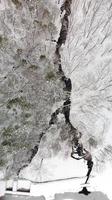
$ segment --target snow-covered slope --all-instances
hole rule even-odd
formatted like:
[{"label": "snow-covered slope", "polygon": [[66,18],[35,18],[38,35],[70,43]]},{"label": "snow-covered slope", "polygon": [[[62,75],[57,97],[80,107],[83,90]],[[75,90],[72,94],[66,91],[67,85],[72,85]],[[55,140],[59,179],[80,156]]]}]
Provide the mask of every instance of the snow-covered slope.
[{"label": "snow-covered slope", "polygon": [[[70,1],[71,6],[59,10],[64,1],[52,0],[54,1],[41,0],[39,1],[1,0],[0,5],[0,87],[0,109],[1,113],[0,120],[1,139],[0,148],[0,153],[1,157],[0,164],[4,174],[12,175],[17,174],[21,177],[37,181],[49,180],[74,176],[85,176],[87,168],[85,161],[76,161],[70,158],[71,150],[71,142],[73,138],[74,128],[71,132],[70,125],[66,124],[63,112],[63,103],[69,96],[71,99],[70,123],[82,133],[82,140],[84,147],[91,151],[94,163],[93,174],[96,175],[104,169],[106,161],[111,162],[112,154],[112,136],[111,138],[112,120],[112,60],[111,56],[112,50],[112,1],[108,0],[72,0],[68,0],[66,6]],[[61,78],[66,75],[72,82],[72,88],[71,93],[63,90],[64,85]],[[61,77],[57,69],[60,64],[62,68]],[[64,38],[61,38],[61,29],[64,33]],[[66,43],[60,46],[60,40]],[[62,25],[66,29],[62,30]],[[55,54],[57,49],[57,58]],[[67,16],[63,17],[66,12]],[[23,169],[27,164],[27,167]]]},{"label": "snow-covered slope", "polygon": [[107,160],[111,160],[112,156],[112,102],[112,1],[108,0],[95,0],[78,1],[74,0],[72,4],[72,13],[70,17],[70,24],[67,39],[62,51],[62,66],[67,76],[71,78],[72,82],[71,107],[71,112],[70,117],[72,124],[80,130],[83,134],[82,139],[84,146],[90,149],[94,158],[96,162],[96,168],[100,166],[102,162]]},{"label": "snow-covered slope", "polygon": [[[112,150],[111,125],[112,114],[111,93],[112,70],[111,65],[111,46],[112,42],[111,25],[111,1],[72,1],[72,12],[69,18],[69,28],[65,45],[62,46],[61,51],[61,56],[62,68],[66,76],[70,78],[72,81],[71,107],[70,118],[71,122],[75,128],[82,132],[82,141],[85,147],[91,151],[94,161],[94,166],[93,171],[96,173],[105,168],[105,163],[107,160],[111,161],[112,154]],[[60,154],[59,152],[56,156],[56,160],[54,155],[52,160],[52,153],[50,156],[51,158],[44,161],[45,158],[49,157],[50,149],[50,145],[47,139],[45,144],[40,147],[42,152],[39,151],[33,162],[32,162],[30,167],[34,165],[35,166],[36,159],[43,158],[42,175],[45,169],[45,174],[41,177],[47,177],[46,173],[47,167],[49,170],[48,177],[55,177],[55,173],[56,167],[59,163],[61,169]],[[74,169],[72,173],[72,167],[68,166],[69,175],[77,173],[77,165],[80,165],[78,161],[76,165],[74,160]],[[66,172],[66,168],[65,166],[60,174],[56,172],[57,177],[63,174],[64,168]],[[63,148],[62,153],[62,159],[65,154],[65,148]],[[66,166],[69,161],[70,164],[70,159],[65,160]],[[52,138],[51,132],[48,138]],[[49,149],[49,154],[45,151]],[[70,147],[68,156],[70,156]],[[84,174],[82,167],[82,174]],[[54,139],[56,141],[54,136],[53,140]],[[44,169],[44,165],[46,166]],[[58,162],[57,157],[59,160]],[[79,172],[80,175],[80,169]]]},{"label": "snow-covered slope", "polygon": [[31,159],[31,154],[37,151],[39,143],[43,134],[48,127],[52,112],[53,112],[52,108],[56,102],[63,101],[63,88],[58,86],[60,82],[54,66],[54,56],[56,43],[53,41],[58,39],[61,24],[60,21],[60,4],[56,1],[36,1],[2,0],[0,3],[0,114],[0,165],[1,169],[5,167],[8,174],[12,173],[17,173],[24,166],[28,164]]}]

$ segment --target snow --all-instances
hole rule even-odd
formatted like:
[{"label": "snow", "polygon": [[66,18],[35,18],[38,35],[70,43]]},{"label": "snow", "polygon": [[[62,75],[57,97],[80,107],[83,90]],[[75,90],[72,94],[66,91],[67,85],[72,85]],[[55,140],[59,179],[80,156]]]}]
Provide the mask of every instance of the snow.
[{"label": "snow", "polygon": [[111,166],[110,162],[107,162],[105,169],[103,172],[98,174],[95,178],[96,179],[92,179],[91,182],[91,183],[96,191],[97,188],[98,190],[103,192],[107,195],[110,200],[112,199],[112,186],[111,188],[112,184],[112,164]]},{"label": "snow", "polygon": [[[111,49],[112,43],[112,18],[110,17],[111,13],[111,1],[107,0],[103,1],[91,1],[88,0],[84,1],[73,1],[72,8],[72,13],[70,17],[69,31],[65,45],[62,51],[62,66],[66,76],[71,78],[72,83],[71,104],[70,120],[74,127],[83,133],[82,140],[84,147],[91,151],[94,162],[94,167],[93,171],[99,173],[106,165],[106,161],[112,162],[112,153],[111,149],[112,145],[112,99],[111,101],[112,93],[112,83],[111,85],[112,77],[112,68],[111,64],[112,60],[112,53]],[[92,138],[93,143],[90,143]]]},{"label": "snow", "polygon": [[[106,194],[110,200],[112,199],[111,185],[112,179],[111,175],[112,173],[111,165],[112,155],[112,138],[111,134],[112,130],[112,90],[111,86],[112,78],[112,68],[111,64],[112,60],[111,55],[112,51],[112,28],[111,5],[111,0],[99,1],[91,1],[87,0],[83,1],[82,0],[78,1],[74,0],[72,7],[72,13],[70,19],[69,30],[66,43],[63,47],[61,52],[62,64],[63,69],[66,76],[71,78],[72,83],[71,106],[70,119],[75,128],[77,128],[83,133],[82,140],[84,147],[91,151],[94,163],[93,174],[91,174],[96,176],[90,180],[90,187],[92,191],[100,191]],[[41,141],[38,153],[27,168],[21,171],[20,176],[28,179],[32,181],[44,181],[74,177],[80,177],[85,176],[87,169],[86,163],[83,161],[77,161],[70,158],[71,149],[66,142],[59,141],[59,133],[55,126],[48,133],[46,131],[47,139]],[[82,186],[79,186],[83,179],[73,179],[65,181],[36,184],[32,184],[32,195],[45,195],[47,199],[52,198],[54,194],[63,192],[78,192]],[[13,33],[14,25],[9,23],[7,17],[7,26],[11,28],[12,31],[10,37],[13,35],[18,42],[18,46],[24,45],[23,41],[20,41],[20,37],[25,33],[21,27],[21,20],[20,23],[21,32],[18,28],[14,34]],[[61,3],[57,6],[57,15],[55,24],[57,27],[57,34],[55,33],[57,40],[60,28],[60,23],[59,10],[58,6],[61,5],[62,1],[58,1]],[[52,147],[53,142],[58,140],[61,149],[55,157]],[[51,60],[53,56],[50,52],[51,51],[50,47],[46,42],[47,54],[47,57],[49,53],[49,60]],[[33,54],[37,56],[31,56],[31,61],[38,60],[36,50]],[[4,1],[0,1],[0,10],[4,10]],[[38,38],[44,42],[46,38],[43,33]],[[5,186],[1,182],[0,193],[2,194]],[[1,67],[6,74],[7,63]],[[32,74],[23,73],[28,78]],[[92,137],[94,143],[92,144],[89,142]],[[45,5],[49,7],[51,0]],[[54,6],[56,1],[52,1]],[[52,48],[54,49],[55,45],[53,44]],[[42,166],[40,165],[43,158]],[[53,110],[54,112],[55,105],[54,104]],[[26,18],[28,16],[26,11]],[[41,112],[43,113],[44,107]]]},{"label": "snow", "polygon": [[[71,106],[70,119],[73,126],[83,133],[82,142],[85,148],[91,151],[94,163],[93,175],[95,175],[94,182],[92,183],[95,188],[105,192],[111,199],[111,190],[108,186],[106,180],[108,180],[108,174],[111,170],[110,164],[112,159],[112,138],[111,134],[112,130],[112,102],[111,98],[112,94],[111,84],[112,76],[111,58],[112,30],[111,6],[111,2],[108,0],[102,1],[91,1],[88,0],[84,1],[73,1],[72,8],[72,13],[70,17],[69,31],[65,45],[63,45],[61,53],[62,65],[63,70],[66,76],[71,78],[72,83]],[[30,166],[21,172],[21,176],[23,176],[33,180],[42,180],[40,181],[51,180],[65,177],[76,176],[84,176],[86,173],[86,164],[79,161],[72,160],[69,158],[63,160],[65,148],[61,147],[61,152],[57,156],[49,157],[50,152],[49,148],[52,143],[52,140],[58,138],[58,133],[57,133],[57,138],[51,133],[47,133],[47,137],[51,139],[51,144],[47,139],[45,145],[42,141],[40,150],[42,156],[36,155]],[[41,170],[37,172],[37,166],[36,162],[45,154],[45,155]],[[89,143],[90,139],[92,139],[93,143]],[[71,149],[69,149],[69,157]],[[107,39],[105,37],[107,33]],[[110,181],[109,185],[111,185]]]},{"label": "snow", "polygon": [[[62,159],[62,154],[59,158],[59,154],[57,157],[49,158],[47,160],[47,158],[43,160],[42,166],[40,170],[36,170],[38,169],[37,164],[36,157],[29,167],[24,170],[21,171],[20,177],[23,177],[33,181],[47,181],[59,179],[74,177],[79,177],[85,176],[86,172],[87,174],[87,169],[83,160],[80,160],[78,163],[77,161],[72,159],[73,158],[66,159]],[[39,157],[38,158],[39,160]]]},{"label": "snow", "polygon": [[[26,195],[38,197],[41,196],[43,196],[47,199],[45,200],[58,199],[66,199],[69,197],[73,199],[82,199],[86,200],[87,199],[91,200],[96,199],[94,200],[99,200],[100,198],[106,200],[112,200],[112,188],[111,190],[112,182],[112,167],[109,162],[108,161],[104,170],[93,176],[91,176],[89,180],[87,185],[84,185],[84,184],[86,177],[77,177],[75,178],[73,177],[69,179],[57,180],[47,181],[40,183],[32,182],[25,180],[21,180],[23,179],[18,180],[18,184],[17,184],[19,188],[25,188],[29,189],[30,186],[30,194],[25,193],[27,194]],[[81,195],[79,197],[78,192],[82,190],[83,186],[84,187],[86,186],[89,191],[91,191],[91,194],[86,197],[87,196]],[[0,181],[0,197],[1,195],[2,197],[5,192],[6,181]],[[8,192],[11,194],[16,195],[20,194],[21,195],[25,195],[24,193],[20,192],[21,193],[13,192]],[[68,171],[64,171],[65,173]],[[12,184],[10,180],[11,186]],[[81,173],[81,168],[80,171]]]},{"label": "snow", "polygon": [[[67,180],[62,180],[40,183],[34,183],[32,182],[31,184],[29,197],[30,199],[30,196],[35,197],[39,197],[44,196],[46,200],[59,199],[76,199],[83,200],[81,199],[87,200],[85,199],[94,200],[92,199],[99,200],[110,200],[112,199],[111,186],[112,182],[112,178],[110,176],[110,181],[108,180],[112,171],[111,168],[109,172],[108,170],[96,177],[91,177],[90,181],[88,182],[91,184],[87,184],[86,186],[89,191],[91,191],[91,194],[87,195],[89,196],[86,196],[82,194],[79,195],[78,192],[82,190],[82,189],[85,185],[83,185],[85,178],[75,178]],[[24,195],[26,194],[21,192],[10,192],[8,193],[14,195],[12,196],[14,199],[15,195],[19,198],[19,194],[20,196],[23,195],[28,196],[28,194]],[[21,181],[22,186],[23,186],[23,184],[25,189],[28,185],[27,181],[25,180],[21,180],[20,182],[19,180],[19,186],[20,188],[20,183]],[[3,182],[0,182],[0,185],[3,190]],[[2,194],[0,190],[0,194],[1,196],[3,195],[3,191],[2,190]],[[28,198],[26,197],[25,197],[26,199]],[[105,179],[105,183],[104,181]],[[110,184],[110,188],[109,186]]]}]

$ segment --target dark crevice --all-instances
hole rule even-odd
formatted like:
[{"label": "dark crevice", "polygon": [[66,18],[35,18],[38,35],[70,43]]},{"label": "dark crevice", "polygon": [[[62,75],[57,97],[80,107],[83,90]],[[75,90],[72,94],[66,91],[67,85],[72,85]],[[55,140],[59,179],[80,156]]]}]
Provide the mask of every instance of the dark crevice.
[{"label": "dark crevice", "polygon": [[17,171],[17,176],[19,176],[20,171],[24,169],[24,168],[28,166],[29,163],[24,165]]},{"label": "dark crevice", "polygon": [[65,88],[63,89],[66,91],[71,92],[72,88],[72,86],[71,79],[66,77],[67,76],[62,76],[62,80],[65,84]]},{"label": "dark crevice", "polygon": [[57,116],[60,112],[60,108],[58,108],[53,114],[52,112],[51,118],[49,122],[49,125],[55,124],[57,121]]},{"label": "dark crevice", "polygon": [[71,8],[72,0],[64,0],[66,1],[62,4],[61,9],[61,15],[65,9],[67,15],[69,16],[71,13]]},{"label": "dark crevice", "polygon": [[[87,150],[83,148],[83,144],[80,144],[79,139],[80,139],[82,135],[81,132],[78,136],[77,132],[77,129],[73,127],[73,126],[70,121],[70,112],[71,102],[70,98],[71,96],[72,84],[70,78],[67,78],[64,74],[64,72],[62,68],[61,61],[61,56],[60,49],[63,44],[65,44],[67,36],[69,24],[69,20],[68,18],[71,13],[71,8],[72,0],[65,0],[65,1],[61,7],[61,14],[65,11],[64,17],[63,17],[61,22],[62,24],[60,33],[59,38],[57,42],[56,49],[55,53],[57,58],[58,70],[60,74],[62,82],[63,81],[65,85],[66,86],[62,89],[67,92],[66,99],[63,104],[62,114],[63,113],[65,118],[65,122],[68,123],[71,129],[71,134],[73,131],[74,136],[73,141],[72,140],[74,147],[75,145],[76,150],[75,151],[75,155],[77,152],[78,156],[83,155],[83,157],[87,162],[88,171],[86,176],[87,176],[85,183],[86,184],[89,179],[93,167],[93,163],[91,154]],[[78,192],[80,193],[87,194],[91,193],[87,191],[86,187],[84,187],[82,191]],[[78,159],[73,156],[74,154],[74,149],[72,153],[71,152],[71,157],[78,160]],[[85,155],[85,159],[84,157]]]},{"label": "dark crevice", "polygon": [[69,15],[65,14],[63,19],[62,20],[62,26],[59,39],[58,38],[56,49],[58,53],[59,51],[59,50],[62,44],[66,44],[65,43],[67,37],[68,27],[69,21],[68,20],[68,16]]},{"label": "dark crevice", "polygon": [[70,117],[69,119],[70,115],[70,108],[71,102],[70,98],[66,98],[68,99],[64,102],[63,107],[63,113],[65,117],[65,122],[70,124]]},{"label": "dark crevice", "polygon": [[60,63],[59,65],[59,72],[62,73],[63,73],[62,67]]},{"label": "dark crevice", "polygon": [[60,49],[63,43],[64,44],[65,44],[67,36],[69,24],[69,20],[68,18],[71,13],[71,8],[72,0],[64,0],[66,1],[62,4],[61,9],[61,15],[64,11],[65,13],[61,21],[62,26],[61,27],[59,38],[57,42],[55,54],[56,54],[58,67],[58,72],[59,72],[61,77],[61,81],[64,83],[65,87],[62,89],[67,92],[66,99],[64,103],[63,102],[63,106],[62,113],[64,114],[65,118],[65,122],[70,124],[71,126],[70,119],[70,107],[71,103],[70,99],[72,87],[72,84],[70,78],[67,78],[64,73],[62,68],[61,61],[61,56]]},{"label": "dark crevice", "polygon": [[[69,117],[70,115],[70,107],[71,103],[70,98],[72,88],[72,84],[70,78],[67,78],[64,74],[64,72],[62,68],[61,62],[61,58],[60,49],[63,43],[64,44],[65,44],[67,36],[69,24],[69,22],[68,18],[71,12],[71,5],[72,1],[70,0],[65,0],[65,1],[62,5],[60,9],[61,11],[61,15],[65,10],[65,13],[61,21],[61,28],[59,37],[57,42],[56,49],[55,53],[57,58],[57,63],[54,64],[58,64],[58,73],[59,73],[61,77],[61,81],[64,83],[65,87],[62,89],[65,91],[70,95],[67,95],[65,102],[63,103],[63,107],[62,109],[60,108],[55,111],[51,116],[51,118],[49,124],[50,125],[55,124],[57,121],[57,116],[60,112],[64,114],[65,118],[65,122],[70,124],[71,125]],[[72,126],[71,127],[72,129]]]},{"label": "dark crevice", "polygon": [[70,99],[72,87],[71,79],[66,77],[62,68],[61,60],[61,56],[60,49],[63,43],[64,44],[65,44],[67,36],[69,24],[69,22],[68,18],[71,13],[71,5],[72,1],[70,0],[65,0],[65,1],[62,5],[60,9],[61,11],[61,15],[64,11],[65,13],[61,21],[61,28],[59,37],[57,42],[55,54],[56,54],[57,60],[56,58],[57,62],[54,64],[58,64],[58,74],[60,75],[61,79],[61,80],[64,84],[64,88],[63,89],[66,93],[67,94],[66,97],[65,101],[64,101],[62,109],[60,108],[55,111],[51,116],[51,118],[49,124],[50,125],[55,124],[57,121],[57,116],[59,113],[63,113],[65,118],[65,123],[69,124],[71,129],[75,130],[70,121],[70,111],[71,101]]},{"label": "dark crevice", "polygon": [[39,135],[39,140],[37,145],[33,146],[35,147],[30,150],[31,154],[31,156],[29,160],[29,164],[31,162],[34,157],[37,153],[38,152],[39,144],[44,134],[45,136],[45,133],[43,132]]}]

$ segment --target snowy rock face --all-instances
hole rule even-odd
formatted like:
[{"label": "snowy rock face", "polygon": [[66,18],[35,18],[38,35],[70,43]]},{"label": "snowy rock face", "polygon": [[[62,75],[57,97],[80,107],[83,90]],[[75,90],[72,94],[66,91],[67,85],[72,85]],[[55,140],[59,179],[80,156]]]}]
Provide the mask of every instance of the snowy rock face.
[{"label": "snowy rock face", "polygon": [[57,102],[63,101],[63,87],[60,87],[60,81],[54,65],[54,56],[56,43],[53,41],[58,39],[61,24],[60,21],[60,5],[58,1],[36,0],[31,1],[23,0],[25,1],[15,0],[1,0],[0,3],[0,87],[0,138],[0,167],[5,166],[9,172],[17,172],[23,166],[28,163],[31,152],[29,152],[34,146],[39,144],[40,140],[40,135],[45,131],[48,126],[51,115],[53,111],[52,110],[53,105]]},{"label": "snowy rock face", "polygon": [[83,134],[82,140],[85,147],[90,148],[97,166],[101,165],[102,161],[111,160],[112,152],[112,139],[111,135],[112,129],[112,1],[108,0],[101,1],[99,0],[93,1],[95,0],[78,1],[74,0],[72,4],[72,13],[70,17],[70,21],[69,30],[65,46],[63,46],[62,55],[62,65],[63,69],[66,74],[72,81],[72,88],[73,86],[71,97],[71,112],[70,117],[72,124],[80,130]]},{"label": "snowy rock face", "polygon": [[[107,160],[111,161],[112,153],[111,125],[112,113],[111,95],[112,92],[111,87],[112,71],[111,67],[112,33],[111,20],[112,2],[108,1],[72,1],[72,7],[71,14],[69,18],[69,27],[67,37],[65,44],[61,49],[61,56],[62,68],[66,76],[72,80],[71,108],[70,117],[71,122],[75,128],[82,132],[82,141],[85,147],[91,151],[94,162],[94,167],[93,171],[96,172],[104,168]],[[53,143],[52,138],[49,145],[49,138],[53,136],[50,135],[47,139],[47,144],[45,149],[49,151],[48,152],[45,158],[42,152],[43,152],[43,146],[40,146],[41,149],[36,156],[31,165],[27,168],[25,176],[29,176],[30,172],[34,171],[34,180],[36,176],[34,168],[37,159],[43,159],[43,164],[40,171],[41,175],[38,174],[36,180],[40,181],[58,178],[58,174],[60,177],[75,176],[80,176],[79,172],[81,171],[83,176],[86,173],[82,170],[76,171],[78,166],[79,169],[83,169],[83,165],[75,162],[71,164],[71,160],[69,159],[70,153],[70,146],[68,146],[68,156],[64,163],[63,158],[65,158],[65,148],[61,149],[62,154],[60,160],[60,152],[56,155],[51,153],[50,147]],[[66,172],[65,166],[67,166],[67,163],[70,163],[66,175],[63,174],[64,169]],[[60,174],[56,167],[60,165]],[[21,172],[24,177],[25,171]],[[58,141],[57,150],[59,143],[59,136]],[[55,174],[56,170],[58,172],[56,176]],[[53,154],[53,159],[51,159]]]}]

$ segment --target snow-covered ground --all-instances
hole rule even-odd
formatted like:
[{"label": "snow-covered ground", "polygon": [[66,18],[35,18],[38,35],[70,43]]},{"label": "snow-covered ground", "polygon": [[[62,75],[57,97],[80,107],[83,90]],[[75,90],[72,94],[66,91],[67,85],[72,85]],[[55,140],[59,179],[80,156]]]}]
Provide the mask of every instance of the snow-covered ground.
[{"label": "snow-covered ground", "polygon": [[[107,197],[107,196],[100,192],[96,192],[92,193],[88,196],[85,196],[77,193],[71,192],[66,192],[68,193],[64,192],[66,193],[60,194],[61,193],[55,194],[54,200],[65,200],[63,199],[70,200],[95,200],[93,199],[98,200],[110,200]],[[45,200],[45,197],[43,196],[38,197],[34,197],[30,196],[32,197],[26,196],[27,197],[22,196],[12,195],[6,195],[4,198],[3,196],[1,200]]]},{"label": "snow-covered ground", "polygon": [[86,196],[82,194],[78,194],[78,192],[82,190],[82,189],[84,185],[80,183],[83,182],[81,183],[85,182],[81,179],[70,179],[72,180],[67,180],[55,182],[50,183],[32,184],[31,188],[31,192],[28,196],[28,194],[22,194],[22,191],[18,196],[18,193],[13,192],[13,194],[10,193],[5,195],[3,199],[5,200],[10,199],[8,200],[16,199],[20,200],[25,199],[35,199],[35,197],[39,199],[39,200],[44,199],[48,200],[55,199],[74,199],[83,200],[81,199],[88,200],[94,200],[92,199],[99,200],[111,200],[111,197],[106,194],[104,190],[103,191],[98,188],[91,185],[88,185],[87,188],[92,193],[87,196]]},{"label": "snow-covered ground", "polygon": [[[26,194],[25,198],[27,199],[27,197],[26,196],[38,196],[36,197],[44,196],[47,200],[54,199],[54,198],[57,199],[82,199],[87,200],[85,199],[94,200],[92,199],[99,200],[112,200],[112,188],[111,190],[112,182],[112,168],[110,164],[108,162],[105,170],[98,175],[94,177],[92,176],[89,181],[87,185],[86,185],[88,190],[91,191],[91,195],[90,193],[87,197],[84,195],[78,194],[79,190],[80,192],[84,186],[85,178],[74,178],[62,180],[53,181],[49,182],[39,183],[33,183],[32,181],[30,188],[30,194],[26,193]],[[2,181],[0,184],[0,195],[3,195],[4,189],[4,184]],[[28,184],[27,182],[23,180],[22,183],[22,188],[26,186],[26,188]],[[18,194],[14,192],[13,195]],[[20,183],[19,186],[20,188]]]}]

